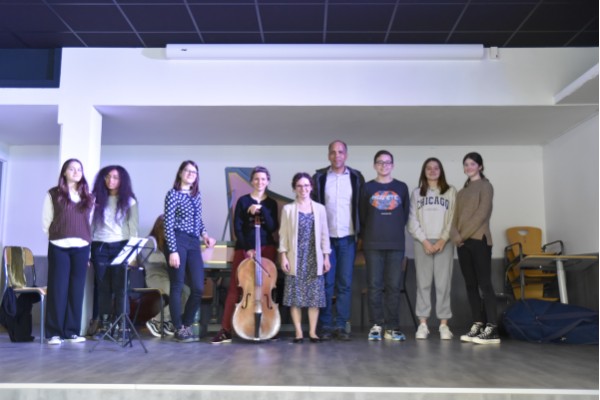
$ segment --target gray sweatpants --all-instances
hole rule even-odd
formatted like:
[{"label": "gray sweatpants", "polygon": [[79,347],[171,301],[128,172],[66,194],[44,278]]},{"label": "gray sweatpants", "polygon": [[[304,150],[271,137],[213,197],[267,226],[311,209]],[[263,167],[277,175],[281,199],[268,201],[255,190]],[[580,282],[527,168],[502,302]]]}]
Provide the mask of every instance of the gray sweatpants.
[{"label": "gray sweatpants", "polygon": [[[454,247],[451,242],[447,242],[442,252],[431,255],[425,254],[423,246],[419,241],[414,241],[414,249],[416,272],[417,293],[416,300],[416,315],[420,318],[429,318],[431,311],[431,287],[435,283],[436,303],[436,315],[438,319],[449,319],[452,317],[451,306],[451,284],[453,267]],[[433,244],[437,240],[431,240]]]}]

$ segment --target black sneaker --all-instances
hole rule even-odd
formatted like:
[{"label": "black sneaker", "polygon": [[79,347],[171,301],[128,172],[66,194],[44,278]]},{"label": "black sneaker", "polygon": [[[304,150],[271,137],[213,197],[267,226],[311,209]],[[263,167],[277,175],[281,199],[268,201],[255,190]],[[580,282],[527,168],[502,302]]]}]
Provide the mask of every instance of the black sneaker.
[{"label": "black sneaker", "polygon": [[346,330],[341,328],[337,328],[333,333],[333,335],[336,340],[343,341],[350,341],[351,339],[350,335]]},{"label": "black sneaker", "polygon": [[153,336],[157,337],[161,337],[162,333],[161,329],[162,327],[160,322],[154,319],[150,319],[145,324],[148,330]]},{"label": "black sneaker", "polygon": [[186,327],[182,325],[182,327],[178,329],[176,333],[175,334],[175,339],[177,342],[186,343],[193,342],[194,340],[190,327]]},{"label": "black sneaker", "polygon": [[94,340],[100,340],[104,337],[106,340],[110,334],[106,335],[106,333],[110,330],[111,326],[111,323],[109,319],[104,319],[100,321],[100,326],[97,330],[93,337]]},{"label": "black sneaker", "polygon": [[472,325],[472,326],[470,330],[467,334],[462,335],[460,338],[461,341],[466,342],[473,342],[473,339],[479,335],[483,330],[484,326],[482,322],[477,322]]},{"label": "black sneaker", "polygon": [[473,343],[484,344],[496,344],[500,343],[500,338],[498,332],[497,326],[491,324],[487,324],[487,326],[481,332],[481,333],[472,340]]},{"label": "black sneaker", "polygon": [[232,342],[232,335],[224,329],[222,329],[212,338],[211,343],[214,344],[228,343]]},{"label": "black sneaker", "polygon": [[318,333],[319,338],[320,336],[321,341],[330,341],[333,337],[332,331],[328,329],[325,329]]},{"label": "black sneaker", "polygon": [[176,330],[172,322],[173,321],[165,321],[163,324],[163,330],[166,335],[170,336],[174,336]]}]

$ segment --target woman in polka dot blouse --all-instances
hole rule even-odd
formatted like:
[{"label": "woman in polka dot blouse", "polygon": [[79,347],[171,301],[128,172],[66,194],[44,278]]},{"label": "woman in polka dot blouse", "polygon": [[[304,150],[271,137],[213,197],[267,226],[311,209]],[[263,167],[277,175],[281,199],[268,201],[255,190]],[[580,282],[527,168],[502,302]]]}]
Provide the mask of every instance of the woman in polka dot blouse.
[{"label": "woman in polka dot blouse", "polygon": [[[170,292],[170,311],[173,323],[176,329],[175,339],[180,342],[186,342],[199,341],[199,337],[193,334],[191,327],[194,316],[200,306],[204,285],[204,267],[201,252],[201,239],[208,248],[214,246],[216,240],[208,236],[202,218],[202,210],[201,197],[198,185],[198,168],[195,162],[187,160],[180,165],[172,189],[168,191],[165,199],[164,220],[164,225],[166,244],[166,258],[169,266]],[[188,276],[191,292],[182,315],[181,304],[181,295],[186,275]]]}]

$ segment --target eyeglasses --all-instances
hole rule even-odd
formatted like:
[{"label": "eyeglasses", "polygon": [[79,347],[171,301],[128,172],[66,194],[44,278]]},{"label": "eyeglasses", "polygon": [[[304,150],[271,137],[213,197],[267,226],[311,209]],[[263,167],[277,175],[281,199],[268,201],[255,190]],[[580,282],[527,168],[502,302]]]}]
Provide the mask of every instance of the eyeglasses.
[{"label": "eyeglasses", "polygon": [[295,189],[300,189],[311,188],[311,185],[307,184],[308,185],[298,185],[294,186],[297,188]]},{"label": "eyeglasses", "polygon": [[186,173],[192,175],[197,175],[198,172],[194,170],[186,169],[185,169],[181,172]]},{"label": "eyeglasses", "polygon": [[374,163],[378,166],[389,166],[393,165],[393,162],[391,161],[378,161]]}]

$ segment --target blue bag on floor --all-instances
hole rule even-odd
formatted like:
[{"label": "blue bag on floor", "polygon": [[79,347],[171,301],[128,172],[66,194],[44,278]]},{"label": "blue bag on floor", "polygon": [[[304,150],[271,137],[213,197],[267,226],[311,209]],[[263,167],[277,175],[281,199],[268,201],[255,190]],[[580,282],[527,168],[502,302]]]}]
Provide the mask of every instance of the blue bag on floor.
[{"label": "blue bag on floor", "polygon": [[512,305],[504,312],[503,319],[504,328],[511,338],[532,342],[543,343],[597,344],[599,335],[599,323],[598,312],[583,307],[572,305],[533,299],[519,300]]}]

